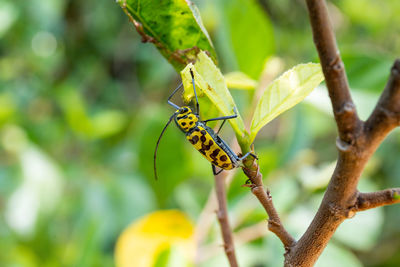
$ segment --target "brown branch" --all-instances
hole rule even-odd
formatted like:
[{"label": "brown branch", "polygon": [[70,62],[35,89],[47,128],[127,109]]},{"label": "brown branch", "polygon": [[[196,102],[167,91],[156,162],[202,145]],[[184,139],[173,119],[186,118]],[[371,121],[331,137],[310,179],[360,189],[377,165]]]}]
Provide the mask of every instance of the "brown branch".
[{"label": "brown branch", "polygon": [[[324,196],[323,200],[312,222],[304,234],[285,256],[285,266],[307,267],[313,265],[320,255],[339,225],[346,219],[353,216],[355,211],[359,195],[357,189],[358,182],[365,165],[373,154],[380,143],[389,131],[394,127],[394,123],[388,123],[397,120],[395,116],[396,112],[393,108],[397,108],[396,104],[388,105],[392,101],[383,96],[387,101],[380,101],[376,109],[380,112],[385,109],[386,116],[376,120],[377,125],[371,124],[367,127],[361,123],[359,126],[362,130],[357,130],[358,134],[351,145],[338,139],[337,144],[339,155],[336,167]],[[386,88],[386,92],[392,92],[397,96],[400,77],[392,71],[392,75]],[[381,133],[374,133],[376,127],[380,129]],[[396,89],[387,89],[389,88],[398,88]],[[394,101],[400,101],[395,98]],[[397,86],[389,86],[393,84]]]},{"label": "brown branch", "polygon": [[[247,177],[250,179],[251,183],[250,187],[252,192],[257,198],[260,202],[269,216],[268,223],[268,229],[272,232],[276,234],[283,244],[286,250],[289,251],[291,247],[295,245],[296,241],[285,229],[275,208],[269,190],[265,190],[262,179],[262,175],[259,171],[259,165],[253,160],[251,167],[244,167],[243,170]],[[250,165],[248,161],[247,166]]]},{"label": "brown branch", "polygon": [[359,195],[357,188],[358,182],[366,164],[380,143],[389,131],[399,124],[399,110],[400,98],[399,88],[400,80],[398,60],[392,69],[392,74],[384,93],[369,121],[365,124],[359,120],[349,92],[344,66],[340,58],[335,39],[329,20],[325,0],[307,0],[308,7],[315,45],[318,51],[330,96],[339,133],[339,137],[336,143],[339,154],[337,164],[321,204],[312,222],[304,234],[285,256],[285,267],[306,267],[313,266],[339,225],[346,219],[353,216]]},{"label": "brown branch", "polygon": [[225,186],[225,181],[221,175],[215,175],[215,180],[216,194],[218,202],[218,207],[217,216],[220,226],[224,243],[224,249],[231,267],[237,267],[238,265],[235,253],[233,238],[232,232],[230,227],[227,209],[226,193]]},{"label": "brown branch", "polygon": [[393,189],[388,189],[375,192],[365,193],[359,193],[357,199],[356,205],[355,205],[354,209],[356,212],[370,209],[382,206],[395,204],[400,203],[400,188],[391,188]]},{"label": "brown branch", "polygon": [[[195,232],[194,236],[195,236],[196,249],[195,260],[195,264],[198,265],[204,258],[202,247],[210,230],[212,227],[215,214],[215,210],[218,208],[218,204],[215,189],[213,188],[210,193],[206,203],[197,220],[196,225]],[[219,175],[219,179],[225,180],[225,191],[229,188],[233,178],[237,172],[237,169],[234,169],[228,172],[227,171],[223,172]],[[232,144],[231,147],[235,147],[235,144]]]},{"label": "brown branch", "polygon": [[356,109],[351,97],[343,62],[342,61],[336,43],[335,37],[329,20],[327,8],[324,0],[307,0],[309,15],[313,33],[314,41],[318,51],[329,94],[332,104],[334,114],[338,128],[340,139],[346,143],[352,143],[356,134],[356,131],[360,122]]},{"label": "brown branch", "polygon": [[374,110],[369,118],[365,124],[365,131],[367,136],[369,140],[374,141],[378,143],[395,127],[400,125],[400,59],[397,59],[394,63],[391,69],[391,74],[384,90]]}]

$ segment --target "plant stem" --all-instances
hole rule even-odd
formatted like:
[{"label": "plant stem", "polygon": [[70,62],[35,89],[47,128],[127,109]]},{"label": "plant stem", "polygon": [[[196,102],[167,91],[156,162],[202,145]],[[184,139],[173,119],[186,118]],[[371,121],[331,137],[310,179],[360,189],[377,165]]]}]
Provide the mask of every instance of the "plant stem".
[{"label": "plant stem", "polygon": [[218,204],[217,216],[220,226],[224,243],[224,249],[230,265],[232,267],[237,267],[238,265],[235,253],[233,238],[233,235],[230,226],[228,214],[227,209],[227,202],[226,197],[225,180],[223,175],[215,175],[215,181],[216,193]]}]

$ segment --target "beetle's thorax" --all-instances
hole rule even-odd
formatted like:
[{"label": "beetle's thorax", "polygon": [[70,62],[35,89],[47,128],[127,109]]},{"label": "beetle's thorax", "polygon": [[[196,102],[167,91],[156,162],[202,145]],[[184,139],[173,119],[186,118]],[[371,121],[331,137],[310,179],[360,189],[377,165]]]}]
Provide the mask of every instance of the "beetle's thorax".
[{"label": "beetle's thorax", "polygon": [[198,115],[195,114],[190,107],[186,106],[179,108],[175,113],[175,122],[178,127],[184,132],[188,132],[195,128],[199,120]]}]

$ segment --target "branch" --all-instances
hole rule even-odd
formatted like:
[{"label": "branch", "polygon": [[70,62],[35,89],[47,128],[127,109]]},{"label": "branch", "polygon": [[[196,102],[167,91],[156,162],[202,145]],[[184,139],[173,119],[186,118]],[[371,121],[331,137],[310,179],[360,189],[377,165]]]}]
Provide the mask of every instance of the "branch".
[{"label": "branch", "polygon": [[282,242],[286,250],[289,251],[291,247],[295,245],[296,243],[295,239],[286,231],[274,206],[272,200],[269,190],[265,191],[262,179],[262,175],[259,171],[259,166],[254,160],[253,163],[250,167],[244,167],[243,170],[246,175],[250,180],[252,184],[249,186],[252,192],[257,198],[260,202],[269,216],[268,223],[268,228],[271,232],[275,233]]},{"label": "branch", "polygon": [[343,62],[342,61],[337,47],[335,38],[329,19],[327,8],[324,0],[307,0],[307,4],[309,12],[309,16],[312,28],[314,40],[318,52],[330,97],[332,104],[334,114],[338,128],[340,139],[346,143],[352,144],[355,137],[357,128],[360,123],[355,106],[350,95],[349,88]]},{"label": "branch", "polygon": [[393,189],[388,189],[380,191],[368,193],[359,193],[355,207],[354,206],[355,211],[362,211],[382,206],[396,204],[396,203],[400,203],[400,188],[391,188]]},{"label": "branch", "polygon": [[365,131],[367,135],[369,140],[373,140],[380,141],[395,127],[400,125],[400,59],[397,59],[394,63],[391,69],[391,74],[384,90],[373,112],[367,121],[365,125]]},{"label": "branch", "polygon": [[358,183],[366,164],[384,137],[399,121],[400,110],[398,106],[400,102],[399,89],[399,68],[396,62],[391,77],[383,95],[368,123],[364,123],[359,120],[355,107],[351,98],[343,63],[340,58],[333,31],[329,21],[325,0],[307,0],[310,20],[313,31],[314,42],[318,51],[334,113],[339,133],[339,137],[336,144],[339,152],[337,164],[321,204],[312,222],[304,234],[285,256],[285,267],[309,267],[313,266],[340,224],[346,219],[353,216],[359,194],[357,190]]},{"label": "branch", "polygon": [[[195,235],[196,250],[195,261],[195,265],[199,265],[199,263],[206,257],[203,255],[202,246],[206,239],[209,232],[213,225],[213,221],[215,214],[214,214],[218,207],[217,199],[216,195],[215,188],[213,188],[210,193],[206,203],[197,220],[196,225],[195,232],[194,237]],[[234,169],[228,172],[227,171],[223,172],[219,175],[219,179],[225,180],[225,191],[229,188],[230,184],[238,169]],[[233,143],[231,147],[235,147]]]},{"label": "branch", "polygon": [[221,176],[215,174],[216,194],[218,202],[218,208],[217,215],[221,230],[224,243],[224,249],[231,267],[238,267],[238,265],[235,253],[233,238],[232,232],[230,227],[227,209],[226,193],[225,186],[225,179]]}]

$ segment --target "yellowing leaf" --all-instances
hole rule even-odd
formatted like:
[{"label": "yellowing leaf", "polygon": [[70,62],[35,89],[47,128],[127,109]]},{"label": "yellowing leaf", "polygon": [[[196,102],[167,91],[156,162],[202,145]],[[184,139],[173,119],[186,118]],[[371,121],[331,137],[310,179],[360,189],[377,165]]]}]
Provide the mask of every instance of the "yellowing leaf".
[{"label": "yellowing leaf", "polygon": [[[219,70],[205,52],[200,52],[198,58],[195,64],[189,64],[181,71],[182,81],[185,89],[183,97],[185,102],[189,102],[194,97],[194,93],[192,83],[192,79],[190,73],[190,68],[194,72],[196,92],[199,97],[207,96],[224,116],[234,115],[234,109],[236,106],[232,97],[226,85],[224,77]],[[245,129],[243,121],[239,113],[237,118],[228,120],[235,132],[240,142],[245,135]]]},{"label": "yellowing leaf", "polygon": [[321,64],[310,63],[306,64],[301,64],[296,66],[283,74],[269,85],[260,99],[256,107],[252,121],[250,131],[250,143],[252,143],[258,132],[262,127],[282,113],[300,102],[316,87],[323,81],[324,77],[320,65]]},{"label": "yellowing leaf", "polygon": [[148,267],[153,266],[160,254],[172,247],[176,248],[184,252],[183,254],[190,260],[194,251],[194,246],[193,233],[194,229],[193,225],[183,213],[177,210],[164,210],[154,212],[147,215],[136,221],[127,228],[118,238],[115,250],[115,259],[117,267]]},{"label": "yellowing leaf", "polygon": [[224,75],[227,83],[228,88],[243,89],[247,90],[250,89],[254,89],[257,85],[257,81],[253,80],[249,76],[242,72],[232,72]]}]

